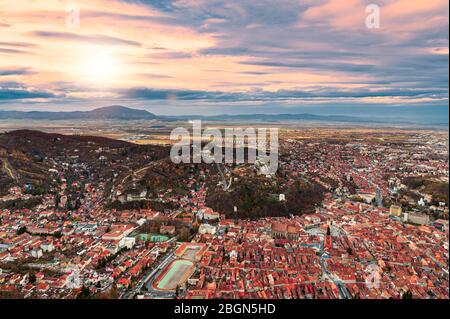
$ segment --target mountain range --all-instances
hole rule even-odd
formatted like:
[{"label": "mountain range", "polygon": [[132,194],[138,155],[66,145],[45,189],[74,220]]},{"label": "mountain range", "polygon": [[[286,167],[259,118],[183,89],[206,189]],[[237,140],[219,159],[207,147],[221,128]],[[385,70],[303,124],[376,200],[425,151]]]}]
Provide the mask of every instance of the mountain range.
[{"label": "mountain range", "polygon": [[156,115],[147,111],[129,108],[117,105],[99,108],[89,111],[56,112],[38,111],[22,112],[24,111],[0,111],[0,119],[22,119],[45,120],[75,120],[79,119],[94,120],[125,120],[156,119]]},{"label": "mountain range", "polygon": [[439,121],[428,122],[424,121],[410,121],[393,116],[379,117],[368,116],[334,115],[322,115],[306,113],[290,114],[244,114],[230,115],[228,114],[204,116],[200,115],[184,115],[158,116],[145,110],[135,109],[116,105],[93,109],[90,111],[73,111],[69,112],[65,111],[58,112],[40,111],[31,111],[27,112],[21,111],[0,111],[0,119],[33,120],[120,120],[124,121],[133,120],[150,120],[173,121],[199,120],[212,121],[234,121],[257,122],[278,122],[301,121],[319,122],[381,124],[418,124],[427,126],[428,125],[448,126],[448,120],[443,118]]}]

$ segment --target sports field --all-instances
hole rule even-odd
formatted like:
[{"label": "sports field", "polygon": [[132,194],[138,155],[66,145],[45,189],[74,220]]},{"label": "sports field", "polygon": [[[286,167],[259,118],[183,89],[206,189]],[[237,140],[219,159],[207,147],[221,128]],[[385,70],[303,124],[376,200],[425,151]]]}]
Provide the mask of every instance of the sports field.
[{"label": "sports field", "polygon": [[154,288],[161,290],[175,290],[177,286],[182,285],[189,277],[192,273],[194,269],[194,265],[191,261],[187,260],[176,260],[166,267],[160,277],[154,282]]}]

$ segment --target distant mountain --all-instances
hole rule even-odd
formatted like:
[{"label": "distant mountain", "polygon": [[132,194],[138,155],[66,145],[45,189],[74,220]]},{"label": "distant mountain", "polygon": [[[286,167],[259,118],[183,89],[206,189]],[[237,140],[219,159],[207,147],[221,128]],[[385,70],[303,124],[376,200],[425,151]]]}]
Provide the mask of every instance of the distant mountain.
[{"label": "distant mountain", "polygon": [[129,108],[121,106],[110,106],[108,107],[98,108],[90,111],[88,115],[95,118],[116,119],[154,119],[158,116],[145,110],[141,110]]},{"label": "distant mountain", "polygon": [[197,115],[175,116],[167,116],[166,119],[179,120],[192,120],[223,121],[234,121],[257,122],[275,123],[280,122],[318,122],[341,123],[347,123],[380,124],[400,124],[425,126],[429,125],[440,126],[448,126],[448,121],[444,120],[437,122],[430,122],[424,121],[420,122],[412,120],[400,118],[393,116],[379,117],[361,116],[339,115],[322,115],[306,113],[300,113],[298,114],[243,114],[231,115],[227,114],[208,116]]},{"label": "distant mountain", "polygon": [[300,114],[250,114],[228,115],[228,114],[209,116],[173,116],[173,118],[188,120],[200,119],[204,120],[215,121],[237,121],[241,120],[248,121],[273,122],[290,121],[317,121],[340,122],[355,122],[376,123],[380,121],[378,121],[366,118],[356,117],[351,116],[331,115],[318,115],[306,113]]},{"label": "distant mountain", "polygon": [[358,122],[362,121],[367,122],[373,122],[372,120],[349,116],[331,115],[318,115],[306,113],[300,114],[265,114],[243,115],[236,115],[230,116],[231,118],[238,119],[246,120],[251,119],[256,119],[262,121],[320,121],[343,122]]},{"label": "distant mountain", "polygon": [[30,111],[31,112],[13,111],[0,111],[0,119],[24,119],[47,120],[72,120],[79,119],[102,120],[127,120],[156,119],[157,115],[144,110],[139,110],[117,105],[99,108],[89,111],[58,112]]},{"label": "distant mountain", "polygon": [[151,120],[155,119],[166,122],[179,121],[196,120],[215,121],[219,122],[228,121],[244,121],[248,123],[263,122],[271,123],[282,122],[318,122],[341,123],[382,124],[400,124],[426,126],[448,126],[448,120],[444,117],[432,120],[425,118],[424,116],[419,119],[403,117],[388,113],[389,110],[385,110],[386,117],[375,116],[371,113],[359,116],[345,115],[330,115],[305,113],[283,114],[241,114],[231,115],[227,114],[217,115],[184,115],[158,116],[145,110],[134,109],[118,105],[114,105],[87,111],[59,112],[33,111],[28,112],[18,111],[0,111],[0,119],[17,119],[24,120],[28,119],[37,120],[120,120],[124,121],[131,120]]}]

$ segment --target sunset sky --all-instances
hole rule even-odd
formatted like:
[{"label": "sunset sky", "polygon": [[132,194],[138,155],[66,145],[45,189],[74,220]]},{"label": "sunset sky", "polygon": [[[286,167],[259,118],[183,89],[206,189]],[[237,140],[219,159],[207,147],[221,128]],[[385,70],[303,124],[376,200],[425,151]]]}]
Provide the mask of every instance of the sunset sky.
[{"label": "sunset sky", "polygon": [[[415,106],[448,108],[448,0],[210,0],[69,0],[0,0],[0,110],[62,110],[85,109],[115,104],[148,109],[157,114],[204,114],[265,112],[270,113],[296,112],[299,107],[406,107]],[[380,28],[370,29],[366,27],[366,6],[369,2],[380,6]],[[74,7],[80,9],[80,27],[71,19]]]}]

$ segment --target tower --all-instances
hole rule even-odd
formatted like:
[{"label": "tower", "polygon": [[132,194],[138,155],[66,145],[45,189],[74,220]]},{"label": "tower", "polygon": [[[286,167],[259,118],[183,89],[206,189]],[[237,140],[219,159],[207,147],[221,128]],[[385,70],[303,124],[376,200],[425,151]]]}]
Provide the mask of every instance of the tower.
[{"label": "tower", "polygon": [[378,187],[377,186],[376,193],[376,201],[377,207],[383,207],[383,201],[381,189]]}]

